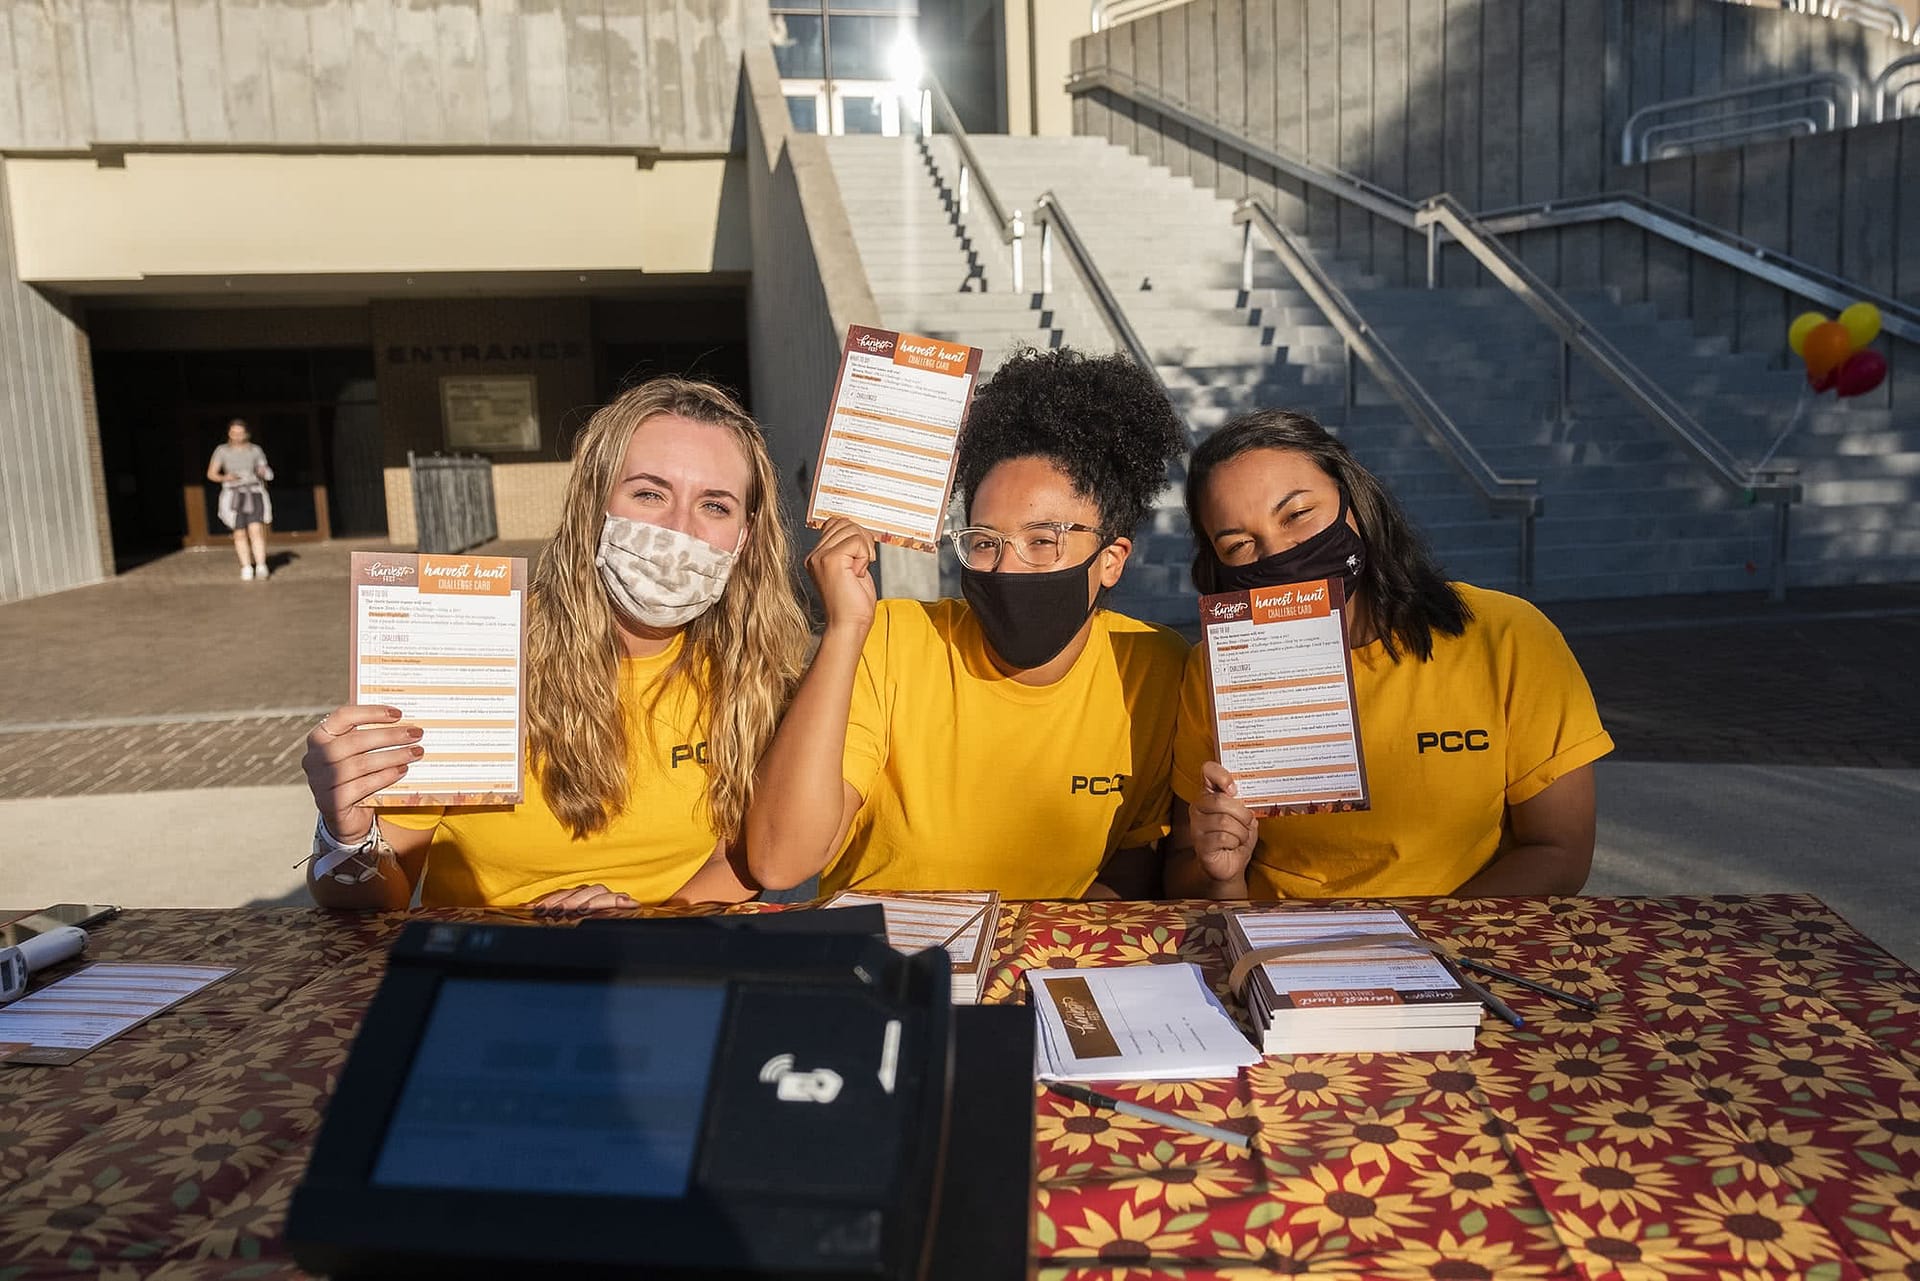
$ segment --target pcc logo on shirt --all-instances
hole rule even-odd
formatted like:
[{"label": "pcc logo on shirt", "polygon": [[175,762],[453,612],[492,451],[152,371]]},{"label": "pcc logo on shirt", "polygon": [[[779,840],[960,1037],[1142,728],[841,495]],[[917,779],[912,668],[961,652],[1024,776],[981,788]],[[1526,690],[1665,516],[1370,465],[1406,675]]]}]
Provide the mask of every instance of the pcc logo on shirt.
[{"label": "pcc logo on shirt", "polygon": [[677,769],[684,763],[695,763],[705,766],[709,761],[707,741],[703,740],[697,743],[676,745],[670,749],[670,768]]},{"label": "pcc logo on shirt", "polygon": [[1114,795],[1123,793],[1127,775],[1117,773],[1110,775],[1073,775],[1070,790],[1071,795],[1084,794],[1094,796]]},{"label": "pcc logo on shirt", "polygon": [[1470,730],[1418,731],[1416,735],[1417,754],[1423,755],[1430,749],[1437,749],[1443,753],[1478,752],[1490,750],[1489,732],[1484,729],[1468,729]]}]

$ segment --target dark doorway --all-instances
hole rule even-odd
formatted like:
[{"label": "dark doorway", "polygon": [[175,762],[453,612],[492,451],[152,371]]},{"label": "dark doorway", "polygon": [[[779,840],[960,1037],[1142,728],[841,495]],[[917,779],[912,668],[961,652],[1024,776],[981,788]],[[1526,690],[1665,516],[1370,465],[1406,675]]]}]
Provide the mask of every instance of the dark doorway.
[{"label": "dark doorway", "polygon": [[188,545],[224,542],[228,535],[216,516],[218,487],[204,478],[210,457],[232,418],[243,417],[276,472],[272,487],[275,538],[385,533],[386,518],[372,352],[362,349],[279,350],[166,352],[95,350],[93,359],[101,438],[118,569]]}]

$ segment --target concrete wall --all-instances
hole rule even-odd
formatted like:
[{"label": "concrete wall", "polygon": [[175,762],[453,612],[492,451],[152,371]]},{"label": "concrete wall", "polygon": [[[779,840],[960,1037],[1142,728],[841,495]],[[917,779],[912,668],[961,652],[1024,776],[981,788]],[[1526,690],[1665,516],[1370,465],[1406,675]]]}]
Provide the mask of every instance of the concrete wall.
[{"label": "concrete wall", "polygon": [[664,160],[647,168],[617,156],[145,154],[108,168],[87,159],[5,159],[19,272],[23,279],[96,292],[114,282],[227,277],[466,272],[627,271],[658,273],[740,272],[749,267],[743,162],[737,159]]},{"label": "concrete wall", "polygon": [[[1418,199],[1444,190],[1480,210],[1617,187],[1625,182],[1616,163],[1622,130],[1633,111],[1655,102],[1830,69],[1849,71],[1865,84],[1892,58],[1913,49],[1856,24],[1711,0],[1196,0],[1076,41],[1075,68],[1110,66],[1247,133]],[[1077,101],[1075,131],[1106,136],[1208,187],[1266,194],[1287,221],[1395,282],[1424,267],[1423,249],[1415,240],[1353,208],[1246,166],[1232,152],[1097,92]],[[1600,232],[1589,227],[1527,246],[1531,264],[1548,271],[1562,258],[1576,270],[1597,258]]]},{"label": "concrete wall", "polygon": [[[769,46],[763,41],[748,44],[741,80],[746,120],[749,202],[754,260],[749,297],[751,374],[756,415],[765,430],[782,483],[782,495],[800,547],[811,544],[801,527],[847,325],[881,323],[822,138],[792,131]],[[937,597],[938,568],[935,556],[882,546],[879,587],[883,596]]]},{"label": "concrete wall", "polygon": [[24,598],[100,580],[111,571],[112,558],[85,332],[36,289],[21,282],[15,268],[7,209],[5,173],[0,171],[0,601]]},{"label": "concrete wall", "polygon": [[735,82],[745,13],[760,0],[0,0],[0,149],[84,150],[96,146],[546,146],[656,148],[669,152],[725,153],[734,139]]},{"label": "concrete wall", "polygon": [[1072,42],[1092,31],[1092,6],[1081,2],[1065,3],[1060,0],[1004,0],[1001,11],[1003,28],[1001,45],[1006,59],[1004,82],[1007,86],[1006,132],[1018,135],[1068,136],[1074,132],[1073,100],[1063,87],[1072,69]]}]

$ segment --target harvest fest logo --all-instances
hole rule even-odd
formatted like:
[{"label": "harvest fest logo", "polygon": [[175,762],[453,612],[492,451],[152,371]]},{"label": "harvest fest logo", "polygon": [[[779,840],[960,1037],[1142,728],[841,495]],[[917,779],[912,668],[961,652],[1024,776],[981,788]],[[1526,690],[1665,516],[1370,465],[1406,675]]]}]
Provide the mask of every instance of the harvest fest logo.
[{"label": "harvest fest logo", "polygon": [[372,580],[387,583],[403,581],[414,576],[414,566],[374,561],[363,566],[363,572]]},{"label": "harvest fest logo", "polygon": [[873,333],[868,332],[860,334],[856,341],[856,346],[875,355],[882,355],[891,352],[894,347],[893,339]]},{"label": "harvest fest logo", "polygon": [[1061,1017],[1073,1054],[1080,1058],[1112,1057],[1121,1054],[1085,979],[1077,977],[1052,981],[1047,986],[1047,991]]},{"label": "harvest fest logo", "polygon": [[1207,606],[1208,615],[1215,621],[1230,621],[1238,619],[1248,614],[1251,608],[1250,602],[1242,597],[1237,599],[1215,601]]}]

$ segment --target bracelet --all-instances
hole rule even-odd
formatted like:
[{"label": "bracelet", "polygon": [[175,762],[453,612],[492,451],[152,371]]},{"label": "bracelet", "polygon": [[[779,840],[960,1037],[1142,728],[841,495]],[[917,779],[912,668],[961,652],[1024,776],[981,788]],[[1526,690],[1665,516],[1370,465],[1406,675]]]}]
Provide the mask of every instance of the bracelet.
[{"label": "bracelet", "polygon": [[[327,827],[323,817],[317,816],[313,849],[309,857],[313,862],[313,876],[316,880],[331,875],[333,879],[343,884],[360,884],[381,873],[383,860],[396,860],[397,856],[380,831],[376,817],[366,836],[357,843],[350,845],[340,842]],[[335,871],[353,862],[360,866]]]}]

